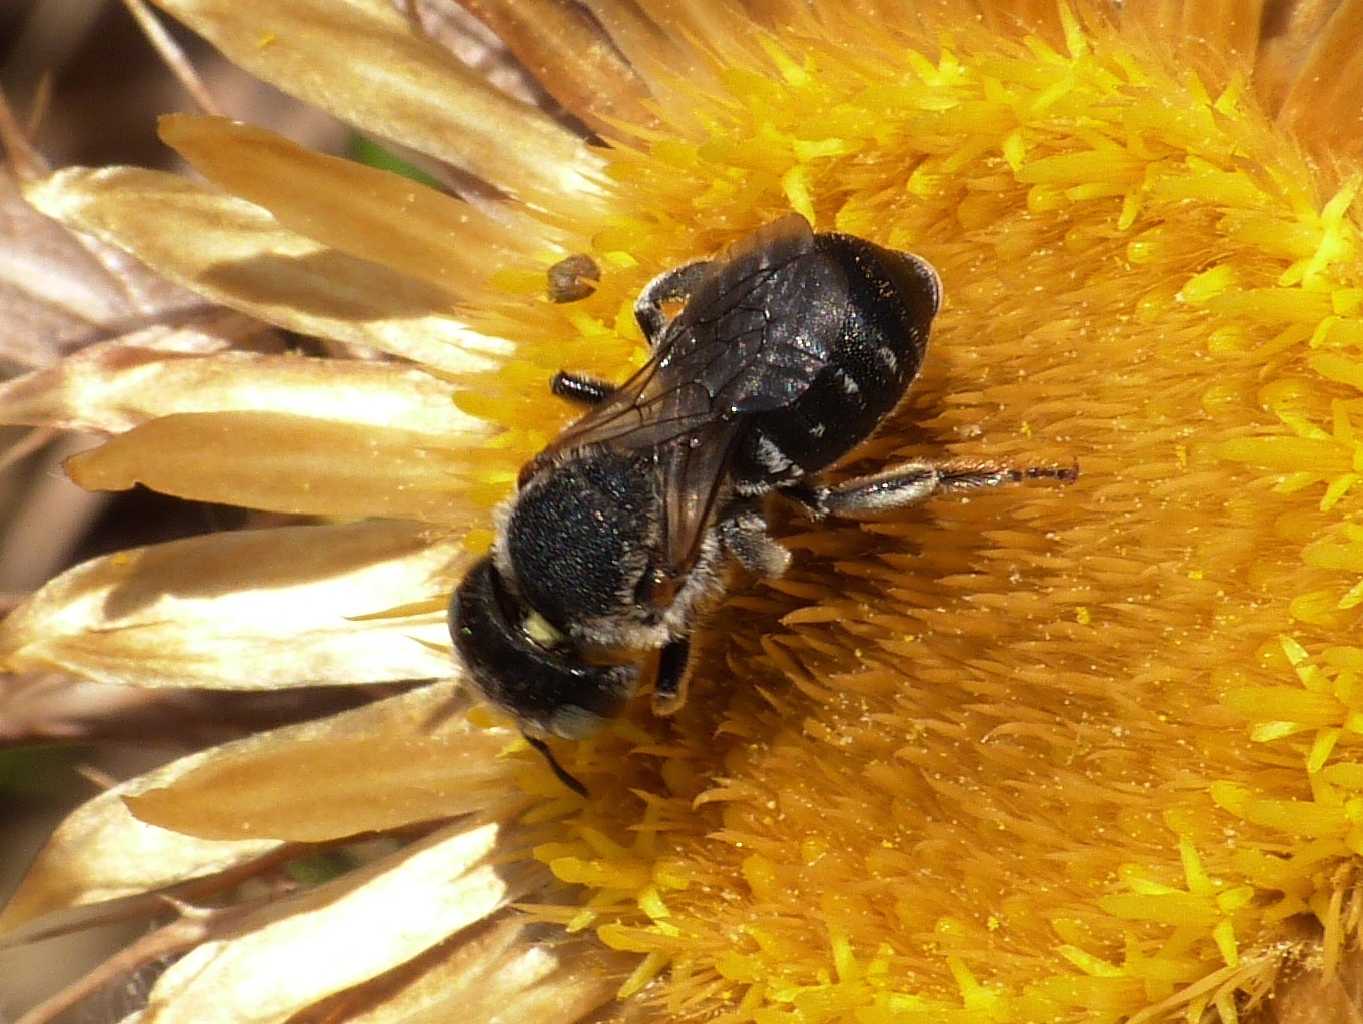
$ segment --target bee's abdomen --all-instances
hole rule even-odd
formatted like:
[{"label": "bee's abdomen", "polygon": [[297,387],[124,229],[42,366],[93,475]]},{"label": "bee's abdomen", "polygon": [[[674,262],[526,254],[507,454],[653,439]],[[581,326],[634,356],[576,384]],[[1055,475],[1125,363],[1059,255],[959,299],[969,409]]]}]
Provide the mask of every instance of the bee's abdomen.
[{"label": "bee's abdomen", "polygon": [[922,364],[929,327],[939,299],[935,273],[921,260],[846,235],[826,235],[819,242],[844,264],[849,284],[849,299],[837,335],[829,341],[833,356],[804,393],[789,407],[754,416],[739,446],[732,472],[737,490],[755,494],[791,482],[832,465],[869,436],[900,401]]}]

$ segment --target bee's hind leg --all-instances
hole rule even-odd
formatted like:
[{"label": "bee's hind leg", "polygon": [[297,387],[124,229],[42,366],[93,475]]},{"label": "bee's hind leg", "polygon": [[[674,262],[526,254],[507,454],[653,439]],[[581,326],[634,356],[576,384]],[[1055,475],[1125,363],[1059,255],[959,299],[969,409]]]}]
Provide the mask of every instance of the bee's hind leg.
[{"label": "bee's hind leg", "polygon": [[767,521],[758,502],[738,501],[724,510],[717,525],[720,539],[725,551],[745,569],[757,576],[772,578],[781,577],[789,567],[791,556],[786,548],[769,535]]},{"label": "bee's hind leg", "polygon": [[878,474],[851,479],[831,488],[804,485],[783,490],[783,494],[797,503],[814,520],[832,517],[858,521],[874,521],[892,518],[903,510],[938,495],[960,493],[1034,479],[1050,479],[1070,483],[1078,477],[1078,464],[1066,467],[1042,466],[1015,467],[975,461],[951,461],[938,463],[923,461],[907,463]]},{"label": "bee's hind leg", "polygon": [[703,260],[682,265],[664,272],[655,277],[644,287],[635,303],[634,310],[635,317],[650,346],[656,348],[667,319],[662,307],[666,302],[684,299],[691,295],[702,279],[711,261]]},{"label": "bee's hind leg", "polygon": [[[703,260],[682,265],[657,275],[644,287],[634,305],[635,318],[651,348],[656,348],[668,320],[663,308],[666,303],[688,298],[699,284],[711,262]],[[597,379],[560,370],[551,381],[551,391],[558,396],[588,407],[602,404],[616,389],[614,385]]]},{"label": "bee's hind leg", "polygon": [[550,390],[554,395],[585,406],[595,406],[604,401],[615,391],[615,385],[598,379],[565,371],[558,371],[550,381]]}]

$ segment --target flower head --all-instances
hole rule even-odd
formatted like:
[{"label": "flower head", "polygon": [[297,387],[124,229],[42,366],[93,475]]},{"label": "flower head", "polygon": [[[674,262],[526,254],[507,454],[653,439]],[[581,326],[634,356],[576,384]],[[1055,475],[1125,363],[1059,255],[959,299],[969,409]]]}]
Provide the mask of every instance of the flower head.
[{"label": "flower head", "polygon": [[[864,527],[786,526],[793,571],[732,596],[705,637],[691,704],[667,723],[638,706],[594,740],[559,750],[593,796],[570,797],[506,729],[477,709],[430,727],[449,691],[438,685],[194,756],[105,795],[62,827],[0,925],[212,877],[311,844],[460,817],[354,872],[245,917],[171,967],[152,994],[147,1019],[286,1018],[327,998],[342,1020],[449,1014],[475,959],[502,965],[479,984],[551,1002],[542,1020],[572,1020],[618,995],[646,1019],[800,1022],[1196,1020],[1209,1007],[1230,1022],[1294,959],[1316,955],[1332,970],[1355,918],[1354,869],[1363,847],[1363,648],[1355,644],[1363,537],[1357,522],[1363,285],[1358,206],[1362,60],[1350,45],[1359,5],[1265,21],[1258,5],[932,4],[785,4],[591,5],[617,50],[591,49],[593,23],[551,5],[476,4],[520,49],[564,72],[558,97],[604,141],[590,146],[456,70],[384,3],[257,5],[161,0],[248,69],[360,125],[499,185],[501,197],[463,200],[215,118],[169,117],[162,136],[218,187],[133,169],[67,170],[28,188],[40,210],[128,249],[181,284],[271,322],[406,359],[407,363],[89,352],[3,393],[11,421],[75,408],[122,431],[69,467],[86,487],[129,486],[355,521],[182,542],[89,563],[56,580],[0,625],[0,653],[12,668],[41,666],[133,685],[279,686],[451,677],[442,611],[463,559],[490,543],[488,510],[571,415],[546,396],[546,381],[562,366],[620,380],[644,355],[630,309],[642,283],[785,212],[930,258],[947,292],[923,376],[891,425],[857,455],[869,465],[920,453],[1083,464],[1080,483],[937,501],[905,521]],[[545,268],[570,252],[590,253],[604,272],[590,297],[559,307],[544,300]],[[560,937],[538,945],[511,902]]]}]

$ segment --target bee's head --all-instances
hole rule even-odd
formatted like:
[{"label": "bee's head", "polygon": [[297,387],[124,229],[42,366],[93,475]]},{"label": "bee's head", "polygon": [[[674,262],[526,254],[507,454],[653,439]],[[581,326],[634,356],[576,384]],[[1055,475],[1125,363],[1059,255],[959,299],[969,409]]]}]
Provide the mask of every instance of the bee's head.
[{"label": "bee's head", "polygon": [[592,664],[568,643],[550,647],[552,638],[544,634],[544,619],[509,589],[490,558],[483,558],[471,568],[453,595],[449,610],[449,625],[453,643],[477,690],[488,702],[512,714],[530,735],[582,739],[596,731],[604,720],[616,715],[637,685],[639,670],[636,666]]}]

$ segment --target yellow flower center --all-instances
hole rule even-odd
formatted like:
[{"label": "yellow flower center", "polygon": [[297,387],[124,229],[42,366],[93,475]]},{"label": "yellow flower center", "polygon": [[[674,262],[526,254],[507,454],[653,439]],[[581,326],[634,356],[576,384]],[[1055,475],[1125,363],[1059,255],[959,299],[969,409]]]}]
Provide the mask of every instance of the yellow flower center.
[{"label": "yellow flower center", "polygon": [[1277,968],[1291,916],[1315,915],[1337,954],[1347,867],[1363,848],[1363,647],[1345,644],[1363,601],[1363,536],[1355,487],[1363,461],[1363,304],[1355,178],[1326,179],[1259,112],[1238,82],[1215,92],[1119,35],[1083,29],[1067,15],[1063,48],[964,29],[954,37],[903,38],[868,23],[843,27],[841,41],[789,31],[763,44],[780,77],[733,67],[663,111],[663,124],[608,152],[612,212],[580,231],[604,276],[590,299],[529,314],[517,294],[543,290],[543,268],[500,276],[509,301],[490,321],[520,345],[516,362],[462,391],[459,405],[507,427],[484,472],[489,502],[572,412],[545,423],[545,381],[562,366],[619,380],[645,355],[630,307],[644,281],[794,208],[816,224],[923,254],[940,269],[947,295],[921,379],[891,425],[859,454],[875,466],[913,454],[1082,465],[1075,487],[1023,487],[933,503],[900,522],[867,527],[778,525],[796,563],[787,578],[743,584],[704,635],[690,706],[674,721],[651,720],[643,703],[599,738],[561,751],[594,799],[573,801],[530,759],[525,783],[547,798],[536,814],[562,818],[564,839],[534,851],[562,881],[582,887],[579,905],[538,911],[645,957],[622,991],[648,990],[674,1018],[777,1022],[1114,1021],[1152,1007],[1236,1018],[1235,996]]}]

